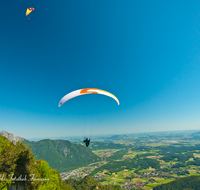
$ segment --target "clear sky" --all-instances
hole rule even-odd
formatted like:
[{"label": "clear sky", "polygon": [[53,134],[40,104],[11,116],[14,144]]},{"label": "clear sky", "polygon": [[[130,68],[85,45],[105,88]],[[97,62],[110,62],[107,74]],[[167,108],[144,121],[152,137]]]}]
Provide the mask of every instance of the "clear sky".
[{"label": "clear sky", "polygon": [[[200,129],[200,0],[165,1],[151,0],[138,1],[128,0],[66,0],[55,1],[39,0],[23,0],[15,1],[7,0],[0,2],[0,131],[5,130],[17,136],[28,138],[41,138],[83,135],[83,130],[93,126],[93,121],[97,123],[94,135],[163,131]],[[113,93],[120,100],[120,106],[111,98],[101,95],[86,95],[75,98],[65,103],[62,107],[58,107],[59,100],[67,93],[82,88],[99,88]],[[27,7],[34,7],[35,11],[31,13],[30,22],[28,22],[25,13]]]}]

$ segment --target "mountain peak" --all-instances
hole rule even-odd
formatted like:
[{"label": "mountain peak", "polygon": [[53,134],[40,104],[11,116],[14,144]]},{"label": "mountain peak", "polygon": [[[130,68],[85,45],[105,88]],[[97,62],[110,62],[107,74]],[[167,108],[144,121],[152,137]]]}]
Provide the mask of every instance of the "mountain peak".
[{"label": "mountain peak", "polygon": [[11,133],[6,132],[8,131],[0,131],[0,134],[5,137],[12,142],[12,140],[14,144],[15,143],[16,144],[20,139],[22,141],[26,139],[16,136],[16,137]]}]

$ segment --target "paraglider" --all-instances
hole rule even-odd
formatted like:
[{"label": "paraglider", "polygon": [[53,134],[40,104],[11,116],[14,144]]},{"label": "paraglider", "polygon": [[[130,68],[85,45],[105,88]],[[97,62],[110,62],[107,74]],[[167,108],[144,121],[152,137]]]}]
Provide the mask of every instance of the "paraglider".
[{"label": "paraglider", "polygon": [[117,97],[110,93],[106,91],[94,88],[84,88],[86,89],[81,89],[73,91],[74,92],[69,93],[63,97],[60,101],[58,106],[60,107],[67,101],[73,98],[81,95],[90,94],[100,94],[108,96],[114,99],[117,103],[119,106],[119,99],[118,101]]},{"label": "paraglider", "polygon": [[85,143],[86,147],[88,147],[90,142],[90,139],[86,138],[86,139],[82,141]]},{"label": "paraglider", "polygon": [[28,7],[30,8],[27,8],[26,12],[26,16],[28,16],[29,14],[28,22],[30,22],[30,13],[34,10],[36,10],[32,7]]},{"label": "paraglider", "polygon": [[[119,106],[119,99],[118,101],[117,97],[110,93],[106,91],[100,89],[92,88],[86,88],[84,89],[75,90],[75,91],[69,93],[63,97],[60,101],[58,105],[58,107],[61,107],[64,103],[73,98],[81,95],[90,94],[100,94],[108,96],[114,99],[117,103]],[[87,138],[82,141],[85,143],[86,147],[88,147],[90,142],[90,138]]]}]

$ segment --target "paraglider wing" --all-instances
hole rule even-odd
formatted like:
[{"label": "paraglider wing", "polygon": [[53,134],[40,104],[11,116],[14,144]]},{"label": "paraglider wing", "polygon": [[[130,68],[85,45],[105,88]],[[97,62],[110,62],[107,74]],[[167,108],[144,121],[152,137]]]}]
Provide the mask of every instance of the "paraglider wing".
[{"label": "paraglider wing", "polygon": [[119,100],[112,94],[106,91],[94,88],[85,88],[87,89],[82,89],[76,90],[70,93],[69,93],[63,97],[60,101],[58,106],[60,107],[61,106],[67,101],[75,97],[82,95],[95,93],[96,94],[100,94],[108,96],[116,100],[119,106]]},{"label": "paraglider wing", "polygon": [[32,7],[28,7],[30,8],[27,8],[26,12],[26,16],[27,16],[34,10],[36,10]]}]

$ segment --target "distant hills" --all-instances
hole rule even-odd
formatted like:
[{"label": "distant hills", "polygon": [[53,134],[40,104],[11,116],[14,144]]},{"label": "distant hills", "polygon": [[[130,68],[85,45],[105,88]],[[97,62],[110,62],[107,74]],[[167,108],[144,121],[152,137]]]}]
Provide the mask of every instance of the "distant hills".
[{"label": "distant hills", "polygon": [[121,140],[128,137],[127,135],[115,135],[110,137],[106,138],[108,139],[115,140]]},{"label": "distant hills", "polygon": [[197,133],[194,133],[190,136],[194,139],[198,139],[199,141],[200,137],[200,132],[195,132]]}]

